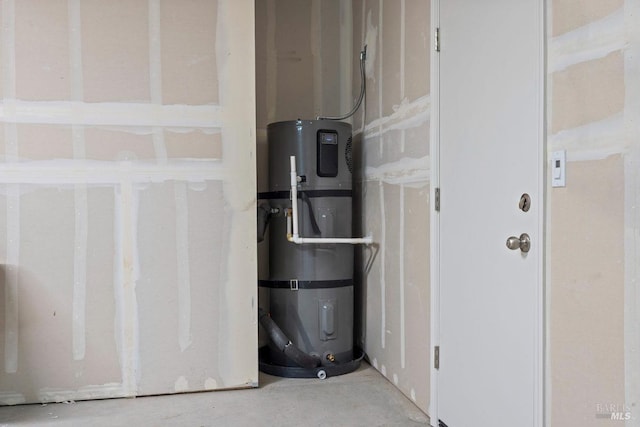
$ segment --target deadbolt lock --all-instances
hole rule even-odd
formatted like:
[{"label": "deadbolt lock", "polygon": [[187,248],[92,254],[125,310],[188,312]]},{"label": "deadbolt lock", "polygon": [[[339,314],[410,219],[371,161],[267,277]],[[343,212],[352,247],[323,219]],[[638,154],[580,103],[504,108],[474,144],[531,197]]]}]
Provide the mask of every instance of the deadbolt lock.
[{"label": "deadbolt lock", "polygon": [[524,253],[529,252],[531,244],[530,236],[525,233],[521,233],[520,237],[512,236],[507,239],[506,244],[507,248],[514,250],[520,249]]},{"label": "deadbolt lock", "polygon": [[521,197],[519,203],[519,209],[523,211],[524,212],[528,212],[531,206],[531,198],[528,193],[524,193]]}]

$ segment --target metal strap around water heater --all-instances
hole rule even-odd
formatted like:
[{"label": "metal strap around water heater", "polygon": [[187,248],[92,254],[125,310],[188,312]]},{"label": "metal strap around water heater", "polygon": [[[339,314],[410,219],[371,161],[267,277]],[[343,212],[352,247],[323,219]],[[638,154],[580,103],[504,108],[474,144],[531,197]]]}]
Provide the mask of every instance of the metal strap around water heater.
[{"label": "metal strap around water heater", "polygon": [[[296,290],[301,289],[317,289],[338,288],[342,287],[353,286],[353,279],[337,280],[301,280],[293,279],[291,280],[258,280],[259,287],[277,289],[291,289]],[[297,289],[292,289],[292,282],[295,280],[297,284]]]}]

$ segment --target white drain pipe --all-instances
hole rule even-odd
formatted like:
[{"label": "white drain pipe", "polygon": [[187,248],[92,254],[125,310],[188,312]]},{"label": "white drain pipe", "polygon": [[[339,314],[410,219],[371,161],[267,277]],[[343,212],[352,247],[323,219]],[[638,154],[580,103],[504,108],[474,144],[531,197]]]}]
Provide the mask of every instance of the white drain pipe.
[{"label": "white drain pipe", "polygon": [[[290,156],[290,177],[291,195],[292,207],[291,211],[287,212],[287,240],[297,244],[363,244],[368,245],[373,243],[373,237],[369,236],[361,238],[307,238],[299,236],[298,225],[298,217],[297,192],[298,178],[296,168],[296,156]],[[289,218],[291,214],[292,219]]]}]

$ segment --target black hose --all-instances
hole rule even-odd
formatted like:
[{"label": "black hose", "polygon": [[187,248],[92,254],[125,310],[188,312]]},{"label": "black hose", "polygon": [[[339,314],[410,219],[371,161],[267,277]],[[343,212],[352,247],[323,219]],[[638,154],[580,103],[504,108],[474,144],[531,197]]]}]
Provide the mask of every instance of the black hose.
[{"label": "black hose", "polygon": [[320,357],[309,355],[301,350],[290,341],[283,332],[273,320],[270,315],[260,308],[259,309],[259,322],[267,332],[273,344],[281,351],[292,361],[301,367],[306,368],[314,368],[320,366]]}]

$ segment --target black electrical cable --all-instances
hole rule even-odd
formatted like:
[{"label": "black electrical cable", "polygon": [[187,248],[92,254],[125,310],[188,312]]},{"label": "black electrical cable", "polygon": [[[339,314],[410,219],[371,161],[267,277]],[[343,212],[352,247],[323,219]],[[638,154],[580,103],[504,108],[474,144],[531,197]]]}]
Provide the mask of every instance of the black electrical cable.
[{"label": "black electrical cable", "polygon": [[321,231],[319,227],[313,211],[313,207],[311,203],[310,199],[307,194],[303,191],[302,191],[298,194],[301,194],[302,199],[307,205],[309,213],[309,217],[311,226],[313,230],[314,235],[319,236],[321,235]]}]

